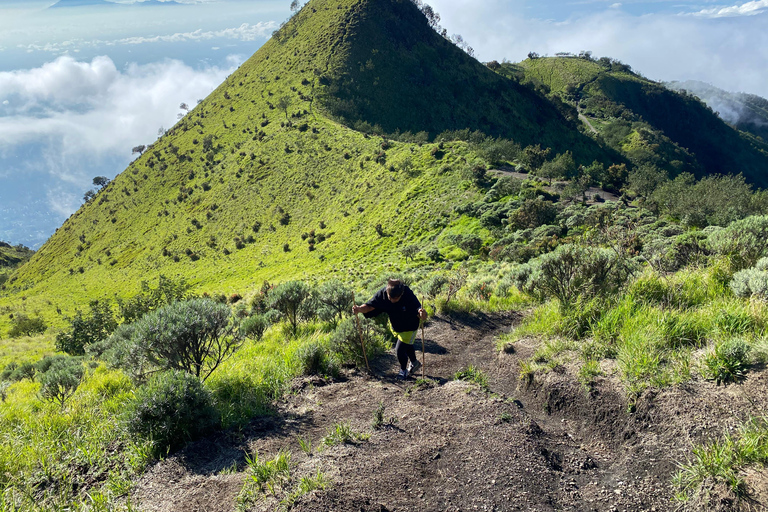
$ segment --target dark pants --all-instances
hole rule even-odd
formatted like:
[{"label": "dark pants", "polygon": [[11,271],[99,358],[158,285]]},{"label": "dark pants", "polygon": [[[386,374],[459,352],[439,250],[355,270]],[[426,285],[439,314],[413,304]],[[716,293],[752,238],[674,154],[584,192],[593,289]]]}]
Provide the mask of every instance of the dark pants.
[{"label": "dark pants", "polygon": [[414,344],[408,344],[401,342],[403,341],[398,340],[395,348],[397,357],[400,364],[401,370],[406,370],[409,358],[413,364],[417,362],[416,354]]}]

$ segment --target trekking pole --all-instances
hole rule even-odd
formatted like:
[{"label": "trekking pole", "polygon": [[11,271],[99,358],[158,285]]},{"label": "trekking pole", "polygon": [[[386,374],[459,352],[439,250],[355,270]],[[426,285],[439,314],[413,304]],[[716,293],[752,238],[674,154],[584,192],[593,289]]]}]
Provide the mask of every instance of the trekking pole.
[{"label": "trekking pole", "polygon": [[[365,347],[361,328],[359,320],[359,315],[355,314],[356,325],[360,339],[362,351],[368,372],[371,373],[370,367],[368,362],[367,355]],[[353,293],[353,306],[357,307],[356,306],[356,301]]]},{"label": "trekking pole", "polygon": [[420,319],[420,324],[422,336],[421,335],[422,341],[422,380],[424,380],[425,376],[425,338],[424,329],[425,321],[421,320]]}]

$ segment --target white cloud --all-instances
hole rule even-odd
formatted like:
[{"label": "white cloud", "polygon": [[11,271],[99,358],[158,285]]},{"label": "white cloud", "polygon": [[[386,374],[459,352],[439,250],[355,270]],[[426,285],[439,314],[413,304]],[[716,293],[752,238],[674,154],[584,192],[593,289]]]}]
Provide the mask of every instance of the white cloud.
[{"label": "white cloud", "polygon": [[442,24],[451,32],[460,32],[474,49],[481,60],[504,59],[515,61],[523,60],[529,51],[552,55],[562,51],[575,52],[590,50],[596,56],[609,56],[623,61],[652,79],[665,81],[693,79],[704,81],[728,90],[748,92],[768,97],[768,83],[765,79],[765,71],[768,67],[768,32],[765,28],[768,14],[744,17],[712,18],[663,14],[634,16],[621,10],[612,9],[559,22],[531,19],[520,13],[523,9],[511,9],[506,6],[507,0],[488,0],[479,3],[466,0],[431,0],[431,4],[442,14]]},{"label": "white cloud", "polygon": [[178,33],[168,35],[144,37],[140,36],[105,42],[102,44],[141,44],[146,43],[169,42],[173,43],[195,41],[209,40],[217,38],[223,38],[244,41],[254,41],[268,36],[278,27],[277,23],[273,21],[267,22],[260,22],[255,25],[244,23],[238,27],[225,29],[217,31],[209,31],[197,30],[192,32]]},{"label": "white cloud", "polygon": [[768,0],[755,0],[743,4],[731,6],[706,9],[699,11],[694,15],[715,18],[724,17],[747,16],[753,16],[765,12],[768,8]]},{"label": "white cloud", "polygon": [[90,62],[80,62],[66,55],[35,69],[0,73],[0,101],[9,102],[0,112],[0,159],[5,167],[12,168],[14,180],[26,175],[25,183],[45,189],[51,210],[62,215],[69,215],[78,207],[92,176],[112,174],[121,171],[130,160],[132,146],[154,142],[159,127],[169,128],[176,123],[180,102],[195,105],[197,99],[205,97],[227,77],[242,61],[241,57],[231,56],[227,61],[231,68],[209,68],[196,70],[179,61],[168,60],[147,65],[130,65],[119,71],[108,57],[96,57]]},{"label": "white cloud", "polygon": [[169,34],[148,36],[135,36],[111,40],[97,39],[86,40],[76,39],[60,42],[49,42],[45,44],[31,43],[17,46],[29,52],[36,51],[43,51],[53,53],[60,53],[64,51],[77,51],[85,47],[96,48],[123,45],[137,45],[151,43],[181,43],[205,41],[222,38],[247,42],[255,41],[269,37],[279,26],[276,21],[267,21],[254,24],[244,23],[237,27],[227,28],[221,30],[207,31],[200,29],[192,31]]},{"label": "white cloud", "polygon": [[96,57],[89,63],[77,61],[71,57],[63,56],[41,67],[30,70],[0,73],[0,98],[8,98],[10,114],[0,118],[0,147],[7,147],[35,140],[57,140],[72,151],[108,152],[129,149],[132,145],[153,140],[159,126],[169,127],[175,123],[179,102],[193,103],[199,98],[203,98],[222,82],[231,69],[210,68],[202,70],[195,70],[179,61],[170,60],[142,66],[130,65],[123,71],[118,71],[109,57]]},{"label": "white cloud", "polygon": [[[212,3],[218,0],[156,0],[163,3],[172,3],[192,5],[193,4],[199,4]],[[111,3],[122,4],[132,4],[143,3],[152,0],[104,0]]]}]

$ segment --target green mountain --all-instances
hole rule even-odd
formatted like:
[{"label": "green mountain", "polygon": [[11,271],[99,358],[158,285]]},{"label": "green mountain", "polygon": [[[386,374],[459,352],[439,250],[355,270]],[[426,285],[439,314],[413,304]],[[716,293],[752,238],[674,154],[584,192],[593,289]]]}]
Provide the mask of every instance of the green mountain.
[{"label": "green mountain", "polygon": [[15,246],[2,241],[0,241],[0,269],[12,267],[17,265],[29,259],[34,253],[32,250],[20,244]]},{"label": "green mountain", "polygon": [[665,169],[673,175],[686,170],[700,176],[715,174],[742,174],[751,182],[761,187],[768,186],[768,143],[735,130],[718,117],[714,112],[695,97],[676,92],[632,72],[629,66],[608,58],[595,59],[575,56],[538,58],[534,57],[517,64],[500,64],[497,71],[501,74],[537,89],[555,101],[560,101],[576,109],[585,125],[585,131],[595,131],[612,147],[622,152],[636,165],[651,165]]},{"label": "green mountain", "polygon": [[609,153],[572,127],[554,107],[530,89],[497,75],[439,36],[410,0],[313,0],[221,85],[67,221],[6,284],[6,292],[24,291],[31,297],[54,293],[65,309],[87,297],[136,293],[142,280],[161,274],[186,276],[201,290],[232,292],[259,285],[265,279],[337,275],[347,278],[356,273],[376,271],[403,262],[397,249],[405,244],[437,247],[452,230],[478,231],[477,223],[467,225],[453,207],[477,199],[483,192],[473,184],[472,169],[477,163],[471,145],[461,141],[429,144],[402,143],[356,131],[338,122],[434,134],[442,130],[466,128],[514,138],[519,144],[540,143],[558,152],[573,151],[577,162],[611,161]]},{"label": "green mountain", "polygon": [[687,81],[676,81],[665,83],[668,88],[681,92],[693,94],[715,111],[723,120],[735,128],[752,136],[762,143],[768,140],[768,100],[759,96],[750,94],[729,92],[700,81],[689,80]]}]

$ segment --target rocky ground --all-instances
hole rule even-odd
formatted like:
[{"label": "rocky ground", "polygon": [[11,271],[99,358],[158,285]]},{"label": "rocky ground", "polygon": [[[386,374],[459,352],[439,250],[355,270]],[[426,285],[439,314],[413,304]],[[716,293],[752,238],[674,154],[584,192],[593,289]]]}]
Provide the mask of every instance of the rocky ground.
[{"label": "rocky ground", "polygon": [[[373,375],[351,372],[340,382],[329,382],[317,377],[296,381],[294,391],[279,405],[277,415],[255,420],[246,428],[205,439],[154,465],[137,485],[131,500],[147,511],[231,511],[237,509],[237,497],[248,478],[243,454],[257,452],[262,459],[271,459],[281,450],[291,452],[291,481],[260,494],[245,510],[343,511],[581,511],[662,511],[679,509],[670,478],[689,454],[693,443],[716,436],[735,426],[747,411],[767,410],[768,371],[755,371],[742,386],[718,387],[700,380],[669,390],[645,393],[631,413],[616,377],[609,374],[588,391],[575,380],[575,368],[563,366],[527,384],[518,379],[519,362],[534,353],[536,341],[522,339],[511,352],[497,352],[495,338],[514,327],[520,316],[513,313],[498,316],[475,315],[462,318],[439,317],[431,321],[426,332],[426,384],[393,379],[398,365],[393,355],[384,356],[373,365]],[[749,476],[753,498],[740,508],[765,511],[768,476],[756,470]],[[347,424],[364,439],[324,448],[321,441],[336,424]],[[291,501],[287,499],[302,477],[316,476],[319,470],[329,483],[325,490],[314,490]],[[473,364],[488,376],[488,387],[453,379],[456,372]],[[718,509],[729,508],[729,493],[715,489],[713,500],[695,507]],[[383,406],[384,425],[373,428],[375,412]],[[312,442],[310,454],[300,448],[299,438]]]}]

